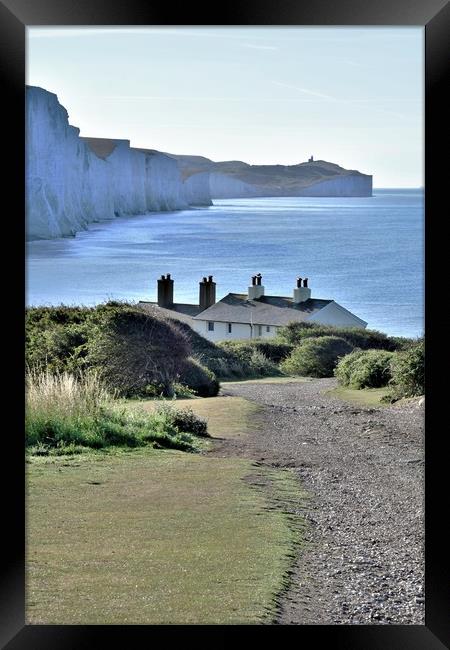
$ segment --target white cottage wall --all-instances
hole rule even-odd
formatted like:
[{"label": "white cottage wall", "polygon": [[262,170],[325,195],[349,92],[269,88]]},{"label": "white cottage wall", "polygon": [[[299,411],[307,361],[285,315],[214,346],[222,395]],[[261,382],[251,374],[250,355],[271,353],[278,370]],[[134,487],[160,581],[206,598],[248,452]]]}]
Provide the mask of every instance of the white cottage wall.
[{"label": "white cottage wall", "polygon": [[307,322],[312,322],[327,325],[366,328],[367,323],[333,301],[307,319]]}]

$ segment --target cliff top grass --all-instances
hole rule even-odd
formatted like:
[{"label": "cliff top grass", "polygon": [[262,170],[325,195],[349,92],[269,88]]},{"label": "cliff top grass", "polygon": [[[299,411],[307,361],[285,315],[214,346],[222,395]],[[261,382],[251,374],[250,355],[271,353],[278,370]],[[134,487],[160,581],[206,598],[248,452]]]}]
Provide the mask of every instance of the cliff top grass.
[{"label": "cliff top grass", "polygon": [[[26,620],[28,624],[234,624],[271,623],[275,611],[276,595],[282,590],[291,564],[294,545],[301,543],[302,521],[287,512],[290,501],[304,498],[291,471],[258,467],[247,459],[227,458],[140,448],[118,453],[88,453],[75,457],[31,458],[27,467],[27,490]],[[255,406],[241,399],[224,397],[193,401],[197,409],[201,403],[210,410],[209,429],[216,436],[244,435]]]},{"label": "cliff top grass", "polygon": [[376,388],[355,389],[339,386],[327,392],[328,395],[359,406],[372,408],[375,407],[384,407],[388,405],[381,400],[388,394],[388,387]]}]

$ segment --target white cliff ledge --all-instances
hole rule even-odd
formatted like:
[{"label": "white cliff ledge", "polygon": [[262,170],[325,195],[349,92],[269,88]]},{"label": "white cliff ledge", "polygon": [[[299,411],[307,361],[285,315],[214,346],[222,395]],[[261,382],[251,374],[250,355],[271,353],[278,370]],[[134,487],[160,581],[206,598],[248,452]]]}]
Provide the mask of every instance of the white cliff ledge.
[{"label": "white cliff ledge", "polygon": [[208,174],[201,173],[183,181],[177,160],[157,151],[131,148],[129,140],[115,140],[79,137],[79,129],[69,124],[67,110],[59,103],[56,95],[38,87],[26,87],[26,221],[27,239],[47,239],[73,235],[90,223],[112,219],[118,216],[142,214],[149,211],[163,211],[185,209],[192,205],[211,206]]}]

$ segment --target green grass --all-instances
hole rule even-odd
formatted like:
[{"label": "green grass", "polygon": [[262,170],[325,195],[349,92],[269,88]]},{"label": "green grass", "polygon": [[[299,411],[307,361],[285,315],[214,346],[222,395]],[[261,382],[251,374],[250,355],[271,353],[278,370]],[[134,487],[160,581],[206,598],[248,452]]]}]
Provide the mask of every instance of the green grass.
[{"label": "green grass", "polygon": [[[232,438],[245,435],[252,425],[252,417],[258,410],[257,405],[240,397],[228,396],[222,396],[218,397],[193,399],[178,399],[168,403],[174,404],[177,409],[189,408],[198,416],[206,419],[208,428],[209,435],[213,438]],[[150,413],[155,409],[157,409],[160,402],[153,400],[138,403],[140,408]],[[133,404],[128,402],[128,408],[133,408]]]},{"label": "green grass", "polygon": [[387,394],[388,390],[386,387],[369,389],[351,389],[340,386],[327,392],[328,395],[351,403],[357,405],[365,407],[384,407],[388,405],[380,401]]},{"label": "green grass", "polygon": [[274,598],[284,585],[299,527],[282,509],[293,499],[300,498],[294,476],[287,470],[269,470],[254,466],[249,460],[206,457],[178,452],[139,449],[115,455],[87,454],[70,459],[56,458],[33,458],[28,467],[27,494],[26,618],[28,624],[172,624],[176,623],[229,624],[269,622],[274,610]]},{"label": "green grass", "polygon": [[[295,547],[302,542],[303,521],[292,513],[292,504],[308,498],[301,491],[292,471],[261,467],[249,460],[144,448],[124,450],[111,447],[74,456],[29,457],[28,462],[27,487],[26,619],[28,624],[241,624],[272,622],[276,606],[276,597],[285,586]],[[198,415],[208,420],[208,430],[213,437],[230,438],[245,434],[258,407],[238,397],[219,397],[200,400],[176,400],[177,407],[189,406]],[[158,406],[152,399],[138,405],[151,412]]]},{"label": "green grass", "polygon": [[201,432],[201,424],[188,414],[176,411],[173,407],[173,402],[159,402],[158,408],[149,413],[136,408],[131,410],[126,407],[124,401],[116,401],[103,387],[95,375],[86,375],[82,378],[68,374],[30,373],[27,378],[27,403],[25,425],[27,449],[31,455],[56,455],[76,453],[89,448],[99,449],[113,446],[138,447],[147,445],[193,451],[198,448],[196,438],[189,434]]}]

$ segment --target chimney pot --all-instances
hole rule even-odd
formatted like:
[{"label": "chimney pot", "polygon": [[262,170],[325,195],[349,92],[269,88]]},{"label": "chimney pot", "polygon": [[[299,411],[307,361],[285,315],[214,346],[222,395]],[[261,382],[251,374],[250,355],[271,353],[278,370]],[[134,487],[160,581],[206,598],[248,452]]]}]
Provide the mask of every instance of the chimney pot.
[{"label": "chimney pot", "polygon": [[262,277],[261,273],[257,273],[259,274],[252,276],[252,285],[248,289],[248,300],[256,300],[264,296],[264,288],[262,285]]},{"label": "chimney pot", "polygon": [[303,286],[306,287],[308,287],[308,278],[305,278],[303,282]]},{"label": "chimney pot", "polygon": [[300,288],[302,285],[302,279],[301,277],[297,277],[297,281],[296,284],[297,288]]},{"label": "chimney pot", "polygon": [[166,278],[163,274],[157,282],[157,304],[161,307],[171,307],[173,304],[173,290],[174,282],[171,278],[169,273]]},{"label": "chimney pot", "polygon": [[199,284],[199,305],[202,310],[204,310],[211,306],[215,304],[216,300],[216,284],[213,280],[213,276],[208,276],[208,280],[206,276],[204,276]]}]

